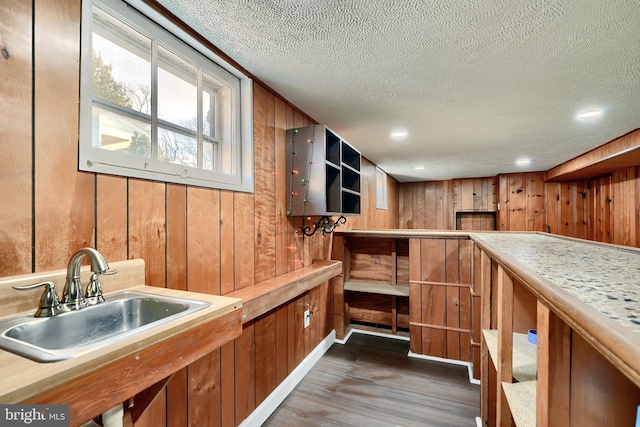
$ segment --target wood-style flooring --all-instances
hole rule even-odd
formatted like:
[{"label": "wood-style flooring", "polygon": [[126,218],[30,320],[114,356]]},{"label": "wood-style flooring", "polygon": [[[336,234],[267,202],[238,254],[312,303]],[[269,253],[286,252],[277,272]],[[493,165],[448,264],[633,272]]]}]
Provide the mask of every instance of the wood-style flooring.
[{"label": "wood-style flooring", "polygon": [[479,386],[469,383],[467,367],[408,357],[409,342],[395,339],[354,333],[345,345],[335,343],[263,425],[272,427],[333,426],[373,427],[382,426],[438,426],[475,427],[475,417],[479,416]]}]

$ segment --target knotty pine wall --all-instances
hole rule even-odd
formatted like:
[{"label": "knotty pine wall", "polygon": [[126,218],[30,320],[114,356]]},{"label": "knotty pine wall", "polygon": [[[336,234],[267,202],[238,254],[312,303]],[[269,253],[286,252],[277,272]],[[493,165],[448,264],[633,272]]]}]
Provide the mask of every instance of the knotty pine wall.
[{"label": "knotty pine wall", "polygon": [[[222,295],[309,264],[313,259],[330,257],[332,237],[317,236],[301,238],[303,219],[286,217],[285,129],[310,124],[313,120],[259,83],[254,84],[255,193],[249,194],[81,172],[77,171],[80,38],[80,0],[49,0],[45,1],[3,0],[0,10],[0,93],[0,201],[0,276],[66,268],[70,256],[81,247],[94,246],[110,261],[142,257],[146,263],[146,284]],[[332,289],[328,282],[245,325],[242,336],[176,374],[136,426],[232,426],[240,424],[331,330]],[[362,216],[349,217],[347,227],[394,228],[398,222],[397,182],[388,178],[388,210],[375,210],[375,165],[362,159]],[[311,328],[302,329],[302,311],[307,303],[315,304]]]},{"label": "knotty pine wall", "polygon": [[[473,204],[473,210],[495,210],[500,205],[497,215],[497,229],[504,231],[543,231],[561,235],[640,248],[640,165],[617,171],[608,176],[589,180],[566,182],[545,182],[546,172],[500,174],[495,179],[495,193],[490,183],[493,178],[411,183],[399,184],[399,228],[412,228],[455,229],[455,211],[468,210],[469,202],[463,204],[461,200],[469,200],[469,193],[473,199],[489,200],[482,205]],[[476,189],[488,189],[484,192]]]}]

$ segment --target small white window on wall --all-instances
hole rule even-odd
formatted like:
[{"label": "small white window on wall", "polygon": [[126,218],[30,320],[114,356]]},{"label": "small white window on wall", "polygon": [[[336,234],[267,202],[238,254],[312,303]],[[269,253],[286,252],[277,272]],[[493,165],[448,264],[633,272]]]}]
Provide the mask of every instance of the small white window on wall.
[{"label": "small white window on wall", "polygon": [[376,209],[387,209],[387,174],[383,170],[376,166]]},{"label": "small white window on wall", "polygon": [[83,0],[83,44],[82,49],[79,168],[83,170],[200,186],[253,192],[253,152],[252,83],[250,79],[156,11],[139,0]]}]

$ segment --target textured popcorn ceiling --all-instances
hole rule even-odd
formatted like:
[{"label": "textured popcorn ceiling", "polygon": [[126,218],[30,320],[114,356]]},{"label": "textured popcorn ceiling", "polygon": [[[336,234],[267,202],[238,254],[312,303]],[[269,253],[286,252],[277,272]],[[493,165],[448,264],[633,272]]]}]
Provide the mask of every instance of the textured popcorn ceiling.
[{"label": "textured popcorn ceiling", "polygon": [[[319,122],[328,125],[367,157],[401,182],[489,176],[514,171],[543,171],[640,127],[640,0],[406,0],[402,1],[342,0],[158,0],[162,4],[259,79]],[[595,107],[606,111],[602,117],[589,121],[575,119],[577,112]],[[388,134],[397,127],[410,131],[404,141],[393,141]],[[529,157],[533,163],[523,168],[515,165],[516,158]]]}]

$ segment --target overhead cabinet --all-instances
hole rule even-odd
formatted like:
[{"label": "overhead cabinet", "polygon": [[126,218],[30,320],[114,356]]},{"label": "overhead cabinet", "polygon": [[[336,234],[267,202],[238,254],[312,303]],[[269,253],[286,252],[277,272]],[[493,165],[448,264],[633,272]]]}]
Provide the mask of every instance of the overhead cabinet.
[{"label": "overhead cabinet", "polygon": [[325,125],[313,125],[287,130],[287,169],[289,173],[289,197],[288,216],[315,216],[356,215],[360,214],[361,198],[360,192],[361,182],[361,157],[360,153]]}]

